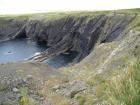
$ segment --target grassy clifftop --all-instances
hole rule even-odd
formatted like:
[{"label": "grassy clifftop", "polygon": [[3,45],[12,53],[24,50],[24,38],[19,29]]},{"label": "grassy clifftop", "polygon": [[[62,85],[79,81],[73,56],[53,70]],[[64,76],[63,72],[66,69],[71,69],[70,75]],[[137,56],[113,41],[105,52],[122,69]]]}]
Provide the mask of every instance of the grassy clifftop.
[{"label": "grassy clifftop", "polygon": [[136,14],[134,13],[138,14],[140,13],[140,9],[138,8],[134,9],[128,9],[120,10],[116,10],[112,11],[114,10],[106,11],[79,11],[65,12],[57,12],[43,13],[26,14],[18,15],[0,15],[0,18],[6,19],[10,18],[8,19],[12,18],[21,19],[25,19],[30,17],[39,16],[46,16],[46,18],[53,19],[55,19],[67,16],[77,16],[75,17],[84,16],[95,16],[101,14],[116,13],[131,14]]}]

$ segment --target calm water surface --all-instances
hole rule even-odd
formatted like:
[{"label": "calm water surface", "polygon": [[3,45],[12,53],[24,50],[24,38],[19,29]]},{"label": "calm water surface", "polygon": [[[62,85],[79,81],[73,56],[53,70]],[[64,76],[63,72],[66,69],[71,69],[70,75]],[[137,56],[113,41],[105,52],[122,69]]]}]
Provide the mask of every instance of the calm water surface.
[{"label": "calm water surface", "polygon": [[39,45],[38,44],[34,42],[29,40],[30,39],[16,39],[12,40],[3,42],[0,43],[0,63],[4,63],[17,61],[21,61],[26,59],[34,55],[35,54],[45,50],[46,48],[45,46]]},{"label": "calm water surface", "polygon": [[[0,43],[0,63],[4,63],[13,62],[22,61],[27,59],[38,53],[43,51],[47,49],[47,46],[43,45],[40,45],[35,42],[32,41],[28,39],[16,39],[12,40],[3,42]],[[61,66],[65,66],[69,63],[76,57],[77,53],[73,52],[69,53],[71,54],[62,54],[58,56],[51,59],[48,59],[43,62],[46,63],[56,68],[63,67]]]}]

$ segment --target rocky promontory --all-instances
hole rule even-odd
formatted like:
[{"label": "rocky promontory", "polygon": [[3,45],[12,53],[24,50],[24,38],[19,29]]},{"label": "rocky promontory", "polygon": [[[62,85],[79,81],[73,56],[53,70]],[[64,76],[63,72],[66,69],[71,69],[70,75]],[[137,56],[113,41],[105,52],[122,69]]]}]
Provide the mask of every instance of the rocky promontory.
[{"label": "rocky promontory", "polygon": [[[139,92],[140,88],[139,83],[140,83],[139,79],[140,71],[139,73],[140,41],[140,9],[133,9],[131,10],[103,11],[99,12],[81,12],[59,13],[33,14],[29,15],[17,16],[0,16],[0,42],[14,39],[19,38],[27,38],[36,42],[47,46],[47,49],[26,61],[3,64],[0,64],[0,105],[122,105],[139,105]],[[75,65],[71,65],[57,69],[41,62],[47,59],[62,54],[68,54],[71,52],[77,52],[78,54],[72,62]]]},{"label": "rocky promontory", "polygon": [[111,42],[118,39],[120,39],[126,34],[122,34],[127,26],[136,16],[135,14],[131,15],[123,14],[114,14],[110,13],[112,14],[103,14],[95,16],[82,16],[78,17],[70,16],[69,15],[64,17],[52,20],[50,20],[42,16],[43,17],[31,17],[27,19],[22,19],[18,20],[14,19],[1,20],[2,22],[0,28],[0,40],[8,40],[16,38],[30,38],[30,39],[40,43],[42,42],[46,42],[46,46],[50,46],[47,50],[43,52],[39,55],[31,59],[33,59],[37,61],[42,61],[46,59],[47,58],[58,55],[62,53],[69,53],[70,51],[74,51],[78,53],[77,57],[75,58],[74,62],[78,62],[80,61],[90,53],[93,49],[96,43],[102,43]]}]

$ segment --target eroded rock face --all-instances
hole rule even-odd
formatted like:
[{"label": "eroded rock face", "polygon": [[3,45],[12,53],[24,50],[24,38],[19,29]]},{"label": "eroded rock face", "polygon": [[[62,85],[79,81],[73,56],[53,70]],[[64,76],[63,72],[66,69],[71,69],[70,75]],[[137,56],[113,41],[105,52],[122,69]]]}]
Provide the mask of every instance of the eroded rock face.
[{"label": "eroded rock face", "polygon": [[26,20],[22,20],[10,19],[0,19],[0,41],[3,41],[13,39],[16,37],[18,32],[22,30],[21,29],[26,22]]},{"label": "eroded rock face", "polygon": [[[33,59],[37,61],[42,61],[46,59],[47,58],[58,55],[65,52],[74,51],[78,52],[78,56],[74,59],[75,63],[80,61],[90,53],[97,41],[98,42],[102,42],[102,43],[106,42],[110,42],[114,40],[115,40],[121,36],[121,34],[125,28],[131,21],[135,16],[130,16],[122,14],[111,14],[109,15],[100,15],[93,17],[86,16],[80,17],[74,17],[70,16],[54,20],[48,21],[44,18],[40,19],[27,19],[29,20],[19,22],[19,23],[14,20],[11,20],[14,22],[7,22],[5,27],[4,22],[0,27],[0,39],[10,39],[20,37],[24,37],[26,36],[35,41],[40,42],[45,41],[49,47],[47,50],[36,56],[31,59]],[[6,25],[11,24],[8,26]]]}]

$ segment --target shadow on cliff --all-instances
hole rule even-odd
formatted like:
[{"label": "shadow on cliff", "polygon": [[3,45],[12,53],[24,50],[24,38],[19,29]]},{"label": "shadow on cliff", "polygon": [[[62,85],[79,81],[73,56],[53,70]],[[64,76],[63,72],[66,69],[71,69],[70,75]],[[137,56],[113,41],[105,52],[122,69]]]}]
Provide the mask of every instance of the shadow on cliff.
[{"label": "shadow on cliff", "polygon": [[[49,21],[45,21],[45,19],[29,19],[23,22],[19,22],[20,29],[15,26],[13,27],[8,26],[12,32],[11,28],[17,28],[14,30],[18,30],[13,32],[13,36],[9,39],[18,38],[29,38],[39,43],[40,44],[47,44],[45,45],[49,47],[44,52],[29,59],[30,60],[40,61],[41,62],[47,60],[45,59],[50,59],[66,53],[69,55],[69,53],[73,52],[77,52],[77,55],[73,58],[72,62],[75,63],[79,62],[89,54],[93,50],[96,43],[102,43],[111,42],[115,40],[121,40],[121,38],[126,34],[122,34],[127,26],[135,16],[134,15],[116,14],[110,14],[104,15],[98,15],[93,17],[85,16],[79,17],[69,16],[54,20]],[[9,38],[9,36],[7,35],[7,31],[1,30],[0,29],[0,34],[6,34],[7,38]],[[12,25],[14,24],[13,22]]]}]

